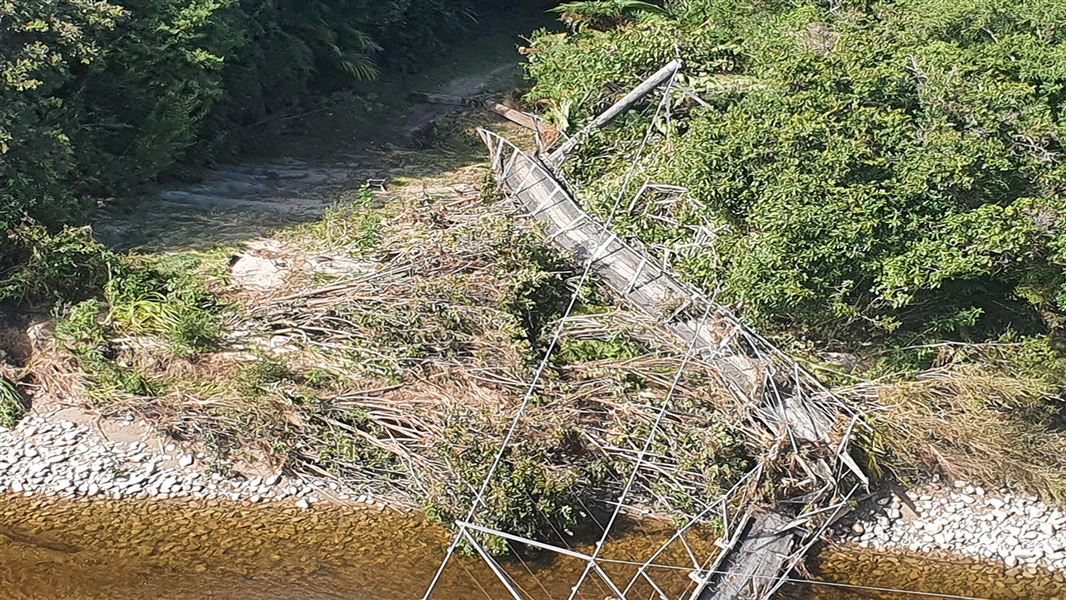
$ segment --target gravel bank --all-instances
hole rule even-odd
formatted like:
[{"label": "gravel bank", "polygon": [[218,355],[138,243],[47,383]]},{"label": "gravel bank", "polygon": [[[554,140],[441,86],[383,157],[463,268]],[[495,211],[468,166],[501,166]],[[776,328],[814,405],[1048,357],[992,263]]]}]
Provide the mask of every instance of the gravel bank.
[{"label": "gravel bank", "polygon": [[360,502],[384,508],[386,504],[341,488],[333,481],[289,478],[278,475],[246,478],[229,478],[208,471],[201,455],[188,454],[157,436],[143,436],[127,441],[110,440],[99,428],[59,418],[53,412],[28,416],[13,430],[0,430],[0,492],[33,495],[40,494],[72,498],[104,497],[113,499],[180,498],[214,499],[256,503],[263,502],[286,502],[306,509],[319,502]]},{"label": "gravel bank", "polygon": [[1035,576],[1041,570],[1053,571],[1056,581],[1063,581],[1066,574],[1066,514],[1034,497],[1002,489],[990,491],[964,482],[956,482],[952,485],[932,485],[907,492],[914,508],[894,496],[881,498],[837,532],[840,541],[857,545],[861,548],[890,552],[905,552],[947,556],[962,556],[981,561],[1002,562],[1010,576]]}]

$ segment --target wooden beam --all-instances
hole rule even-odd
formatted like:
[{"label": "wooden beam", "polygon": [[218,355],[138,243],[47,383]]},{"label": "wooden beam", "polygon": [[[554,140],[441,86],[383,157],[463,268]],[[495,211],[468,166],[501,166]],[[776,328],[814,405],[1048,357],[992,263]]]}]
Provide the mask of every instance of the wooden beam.
[{"label": "wooden beam", "polygon": [[546,123],[541,122],[533,116],[528,114],[511,108],[498,102],[492,100],[488,100],[483,104],[487,109],[519,125],[532,130],[542,130],[546,129]]},{"label": "wooden beam", "polygon": [[755,515],[746,525],[746,531],[741,532],[739,543],[731,547],[709,575],[708,580],[692,594],[691,600],[716,600],[761,599],[766,597],[764,592],[772,587],[780,578],[797,542],[797,537],[794,530],[785,529],[791,520],[786,512],[773,511]]},{"label": "wooden beam", "polygon": [[550,162],[558,163],[563,160],[565,156],[580,144],[592,131],[604,127],[620,114],[674,76],[682,66],[682,62],[677,59],[667,64],[645,80],[625,96],[596,118],[552,153],[549,157]]}]

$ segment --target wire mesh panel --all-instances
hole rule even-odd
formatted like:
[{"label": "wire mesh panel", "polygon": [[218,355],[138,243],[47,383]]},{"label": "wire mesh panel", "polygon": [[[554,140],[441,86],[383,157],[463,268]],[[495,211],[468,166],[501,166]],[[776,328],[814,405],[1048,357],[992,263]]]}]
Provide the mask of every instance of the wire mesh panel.
[{"label": "wire mesh panel", "polygon": [[[465,519],[455,522],[458,533],[425,597],[429,598],[457,548],[467,547],[491,568],[500,597],[519,599],[545,597],[546,589],[527,578],[532,572],[522,557],[532,551],[560,560],[557,573],[574,578],[568,599],[676,599],[765,598],[777,591],[860,485],[842,493],[842,480],[866,480],[847,454],[847,445],[857,418],[809,374],[715,300],[679,280],[643,248],[612,233],[610,225],[625,196],[629,175],[605,223],[599,222],[584,211],[550,168],[493,132],[481,131],[497,182],[529,218],[539,222],[546,238],[571,253],[584,267],[570,303],[545,350],[544,357]],[[610,446],[599,446],[615,462],[618,476],[598,484],[606,493],[581,512],[584,545],[568,532],[555,531],[539,539],[496,528],[481,518],[490,509],[484,495],[500,470],[512,457],[508,449],[552,352],[569,325],[582,323],[571,315],[581,289],[592,273],[624,302],[654,319],[684,346],[684,354],[669,378],[666,393],[651,403],[627,405],[633,425]],[[662,450],[674,443],[672,426],[681,416],[675,399],[688,383],[685,378],[694,365],[709,371],[723,392],[734,422],[742,423],[747,447],[757,449],[755,463],[727,490],[713,498],[704,493],[684,494],[684,503],[671,490],[700,490],[706,475],[679,462]],[[655,550],[634,552],[626,544],[626,528],[643,527],[639,515],[650,507],[677,520],[674,527],[663,531]],[[512,549],[512,558],[498,558],[489,547]],[[669,110],[670,85],[656,111]],[[554,522],[550,515],[539,515],[546,524]],[[532,497],[532,510],[540,510]]]}]

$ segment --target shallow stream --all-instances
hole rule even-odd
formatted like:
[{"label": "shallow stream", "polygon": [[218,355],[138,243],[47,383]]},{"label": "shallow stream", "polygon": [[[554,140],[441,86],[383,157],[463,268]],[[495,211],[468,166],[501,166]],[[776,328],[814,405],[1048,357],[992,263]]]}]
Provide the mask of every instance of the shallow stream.
[{"label": "shallow stream", "polygon": [[[447,545],[448,534],[419,515],[384,509],[329,507],[306,510],[269,505],[223,504],[192,501],[113,502],[60,500],[37,497],[9,496],[0,500],[0,598],[67,599],[151,599],[160,598],[405,600],[420,598]],[[1066,588],[1047,573],[1006,575],[1004,568],[920,558],[916,559],[831,549],[822,552],[812,579],[986,598],[1065,598]],[[544,556],[506,565],[531,599],[565,598],[583,564]],[[441,600],[471,600],[508,597],[489,571],[476,558],[454,562],[435,597]],[[644,524],[631,528],[625,538],[612,545],[613,559],[642,557],[660,544],[666,528]],[[788,597],[820,599],[923,597],[818,585],[793,587]],[[691,585],[682,573],[664,572],[656,580],[676,595]],[[594,584],[580,598],[601,600],[608,595]],[[634,568],[617,564],[612,576],[627,580]],[[664,556],[659,562],[678,565],[684,556]]]}]

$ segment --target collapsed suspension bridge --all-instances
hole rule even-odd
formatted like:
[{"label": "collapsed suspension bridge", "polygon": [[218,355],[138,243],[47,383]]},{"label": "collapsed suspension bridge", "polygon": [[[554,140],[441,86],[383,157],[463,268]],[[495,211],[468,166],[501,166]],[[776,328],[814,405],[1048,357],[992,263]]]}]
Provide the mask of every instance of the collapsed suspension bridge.
[{"label": "collapsed suspension bridge", "polygon": [[[848,454],[855,428],[864,426],[858,416],[801,367],[704,292],[682,282],[645,247],[616,235],[611,229],[658,119],[669,119],[674,93],[692,94],[675,83],[682,63],[675,60],[658,71],[552,152],[530,155],[497,134],[481,130],[497,184],[511,197],[525,217],[539,223],[548,239],[573,255],[583,266],[581,277],[490,468],[465,518],[454,523],[458,532],[423,599],[430,599],[459,547],[466,543],[486,562],[508,595],[516,600],[529,598],[500,562],[487,551],[483,540],[496,538],[584,563],[567,600],[585,597],[732,600],[769,598],[802,567],[807,553],[868,480]],[[619,485],[619,496],[609,503],[609,517],[598,525],[601,536],[590,553],[479,525],[478,515],[489,508],[486,493],[502,461],[584,286],[593,274],[624,303],[659,320],[687,351],[628,475]],[[652,448],[688,362],[697,360],[712,366],[719,385],[730,392],[730,410],[748,424],[748,447],[758,448],[759,461],[726,494],[702,506],[642,561],[629,561],[624,578],[611,568],[619,563],[608,551],[639,482],[645,479],[653,458]],[[559,164],[596,128],[601,127],[659,88],[664,90],[644,139],[632,162],[609,215],[601,222],[582,209],[560,174]],[[674,577],[682,569],[691,583],[679,596],[661,581],[665,571]],[[669,552],[687,556],[686,564],[665,566],[657,562]],[[705,535],[710,523],[718,535],[713,545],[693,543],[693,536]],[[632,206],[651,186],[646,182],[628,204]]]}]

